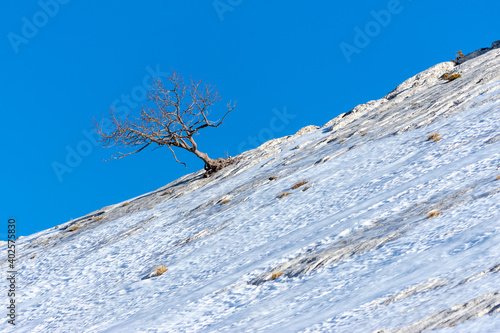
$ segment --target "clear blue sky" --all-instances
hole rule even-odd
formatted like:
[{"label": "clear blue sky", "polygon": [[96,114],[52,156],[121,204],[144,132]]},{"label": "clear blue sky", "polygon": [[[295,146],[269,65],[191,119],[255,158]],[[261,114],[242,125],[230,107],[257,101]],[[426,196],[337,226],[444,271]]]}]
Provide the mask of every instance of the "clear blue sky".
[{"label": "clear blue sky", "polygon": [[405,79],[437,63],[452,59],[456,51],[470,52],[500,39],[498,20],[499,1],[358,1],[350,2],[320,1],[259,1],[237,0],[197,1],[128,1],[29,0],[25,1],[2,1],[0,13],[0,51],[1,57],[0,98],[2,113],[1,207],[3,221],[0,234],[5,239],[8,217],[16,218],[18,235],[27,235],[65,222],[100,208],[152,191],[183,175],[203,168],[202,161],[181,152],[178,157],[189,164],[187,169],[174,161],[166,148],[142,153],[104,163],[116,151],[98,147],[85,135],[92,132],[91,119],[106,116],[111,105],[130,106],[133,113],[143,100],[143,86],[153,71],[168,72],[172,67],[187,78],[191,76],[216,85],[223,99],[216,110],[223,111],[225,101],[237,100],[238,106],[219,129],[207,129],[198,137],[200,149],[215,159],[228,153],[233,156],[271,138],[288,135],[307,125],[322,125],[339,114],[348,111],[358,104],[383,97]]}]

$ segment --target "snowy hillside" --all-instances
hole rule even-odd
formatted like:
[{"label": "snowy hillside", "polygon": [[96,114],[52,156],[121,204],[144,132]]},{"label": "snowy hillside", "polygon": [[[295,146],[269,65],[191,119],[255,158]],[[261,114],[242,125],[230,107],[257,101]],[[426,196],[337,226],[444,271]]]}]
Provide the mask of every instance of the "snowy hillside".
[{"label": "snowy hillside", "polygon": [[[18,320],[14,329],[4,315],[1,332],[419,332],[437,328],[439,332],[500,332],[500,177],[500,86],[500,49],[494,49],[455,67],[453,62],[441,63],[407,80],[382,99],[358,106],[321,127],[308,126],[294,135],[269,141],[256,149],[243,153],[241,161],[204,180],[201,171],[184,177],[156,191],[94,212],[49,230],[18,240]],[[445,72],[460,72],[461,77],[450,82],[440,79]],[[169,270],[155,277],[154,269],[162,264]],[[3,249],[2,267],[7,267]]]}]

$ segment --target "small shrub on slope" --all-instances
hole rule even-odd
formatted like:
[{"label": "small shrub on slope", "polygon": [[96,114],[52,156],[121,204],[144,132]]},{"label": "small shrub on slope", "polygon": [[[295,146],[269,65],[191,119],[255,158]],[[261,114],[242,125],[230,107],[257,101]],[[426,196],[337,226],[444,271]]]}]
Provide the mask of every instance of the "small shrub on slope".
[{"label": "small shrub on slope", "polygon": [[427,141],[431,141],[436,142],[441,140],[443,138],[441,138],[439,133],[435,133],[431,134],[428,138]]},{"label": "small shrub on slope", "polygon": [[427,218],[429,219],[432,218],[436,217],[444,213],[438,211],[434,211],[429,213]]},{"label": "small shrub on slope", "polygon": [[159,265],[161,266],[156,267],[154,271],[154,276],[159,276],[166,272],[168,269],[163,265]]},{"label": "small shrub on slope", "polygon": [[457,73],[452,74],[450,73],[445,73],[444,75],[443,73],[442,79],[449,81],[449,82],[461,77],[461,74]]},{"label": "small shrub on slope", "polygon": [[293,185],[291,189],[294,190],[308,183],[308,181],[301,181]]},{"label": "small shrub on slope", "polygon": [[455,55],[456,57],[454,61],[456,65],[461,58],[464,57],[464,55],[461,50],[457,52],[456,53]]},{"label": "small shrub on slope", "polygon": [[284,192],[282,193],[276,197],[279,199],[281,199],[291,194],[290,192]]}]

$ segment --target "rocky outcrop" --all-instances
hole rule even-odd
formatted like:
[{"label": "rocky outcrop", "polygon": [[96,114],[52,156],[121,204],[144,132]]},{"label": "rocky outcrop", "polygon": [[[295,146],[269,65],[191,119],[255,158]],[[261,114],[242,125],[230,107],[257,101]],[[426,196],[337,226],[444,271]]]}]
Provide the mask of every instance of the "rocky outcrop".
[{"label": "rocky outcrop", "polygon": [[493,42],[490,48],[482,48],[472,52],[459,59],[458,58],[455,62],[457,66],[467,61],[477,57],[485,53],[497,48],[500,48],[500,40],[498,41]]}]

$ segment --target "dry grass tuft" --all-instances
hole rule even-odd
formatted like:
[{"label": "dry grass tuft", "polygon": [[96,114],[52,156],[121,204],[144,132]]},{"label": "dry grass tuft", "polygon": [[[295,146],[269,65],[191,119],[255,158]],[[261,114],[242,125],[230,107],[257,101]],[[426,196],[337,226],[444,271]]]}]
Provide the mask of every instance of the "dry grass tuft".
[{"label": "dry grass tuft", "polygon": [[100,216],[94,221],[99,221],[103,219],[104,217],[105,216]]},{"label": "dry grass tuft", "polygon": [[294,190],[308,183],[308,181],[301,181],[293,185],[291,189]]},{"label": "dry grass tuft", "polygon": [[418,102],[416,102],[411,105],[411,106],[415,106],[418,105]]},{"label": "dry grass tuft", "polygon": [[276,180],[278,178],[276,176],[272,176],[268,178],[270,181]]},{"label": "dry grass tuft", "polygon": [[369,132],[364,132],[361,136],[363,137],[369,134],[367,133]]},{"label": "dry grass tuft", "polygon": [[81,226],[76,225],[72,225],[74,226],[71,226],[68,230],[71,232],[75,231],[81,228],[79,227]]},{"label": "dry grass tuft", "polygon": [[276,197],[280,199],[285,197],[291,194],[290,192],[284,192],[282,193]]},{"label": "dry grass tuft", "polygon": [[500,175],[498,175],[495,180],[498,181],[500,180]]},{"label": "dry grass tuft", "polygon": [[307,186],[302,189],[303,192],[306,191],[311,188],[311,186]]},{"label": "dry grass tuft", "polygon": [[126,202],[121,206],[124,207],[130,205],[130,202]]},{"label": "dry grass tuft", "polygon": [[153,206],[152,206],[147,209],[150,210],[154,208]]},{"label": "dry grass tuft", "polygon": [[166,272],[169,269],[164,266],[165,265],[161,265],[157,267],[156,267],[154,271],[157,277],[158,276],[159,276]]},{"label": "dry grass tuft", "polygon": [[346,139],[343,139],[339,141],[338,144],[340,144],[346,141]]},{"label": "dry grass tuft", "polygon": [[168,190],[164,191],[161,195],[162,196],[164,196],[172,193],[174,191],[170,190]]},{"label": "dry grass tuft", "polygon": [[223,205],[228,203],[232,200],[227,199],[223,199],[225,200],[222,200],[220,204]]},{"label": "dry grass tuft", "polygon": [[34,259],[36,256],[36,254],[35,254],[31,256],[30,259]]},{"label": "dry grass tuft", "polygon": [[436,142],[441,140],[443,138],[441,138],[439,133],[435,133],[431,134],[428,138],[427,141],[431,141]]},{"label": "dry grass tuft", "polygon": [[432,211],[434,212],[430,212],[428,215],[427,219],[433,218],[438,216],[444,213],[437,211]]},{"label": "dry grass tuft", "polygon": [[461,77],[461,74],[457,73],[452,74],[450,73],[445,73],[444,75],[443,73],[442,79],[449,81],[452,81],[456,79]]},{"label": "dry grass tuft", "polygon": [[282,275],[283,275],[283,272],[279,272],[277,273],[273,273],[271,277],[271,280],[275,280],[276,279]]}]

